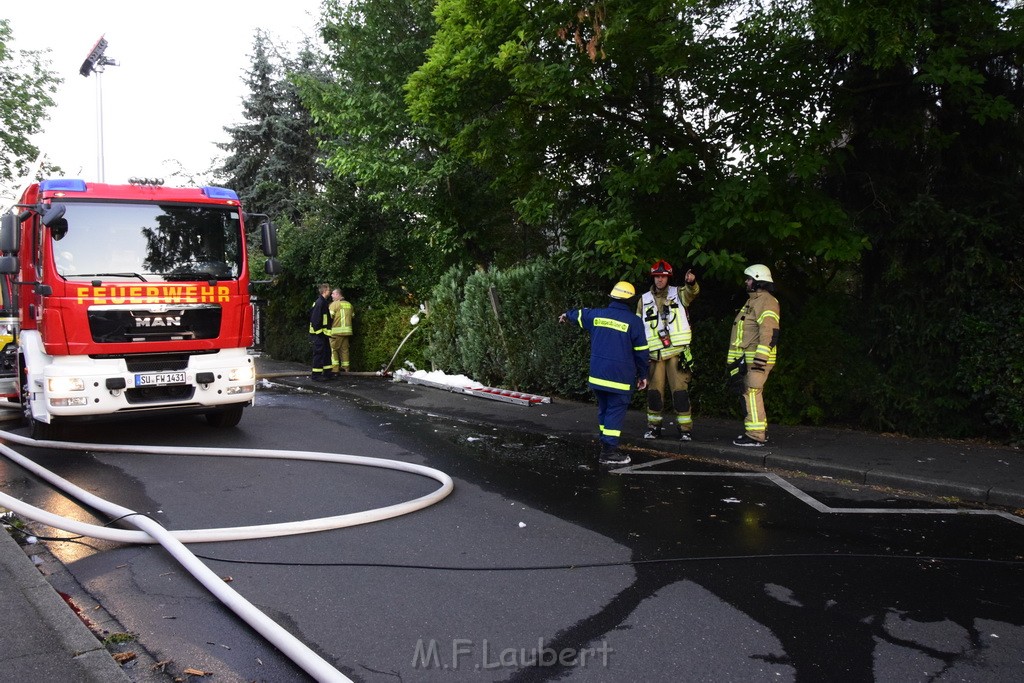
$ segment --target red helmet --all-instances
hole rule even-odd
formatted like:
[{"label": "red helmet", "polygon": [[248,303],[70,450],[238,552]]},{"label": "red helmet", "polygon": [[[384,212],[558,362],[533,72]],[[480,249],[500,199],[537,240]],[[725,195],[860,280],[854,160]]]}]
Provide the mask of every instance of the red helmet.
[{"label": "red helmet", "polygon": [[673,273],[672,267],[666,260],[658,260],[651,266],[650,273],[652,276],[661,275],[671,276]]}]

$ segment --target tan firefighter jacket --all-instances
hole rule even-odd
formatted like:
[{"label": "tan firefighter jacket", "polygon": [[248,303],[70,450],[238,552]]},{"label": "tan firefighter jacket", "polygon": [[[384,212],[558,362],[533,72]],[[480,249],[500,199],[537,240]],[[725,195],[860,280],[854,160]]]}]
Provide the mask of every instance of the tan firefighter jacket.
[{"label": "tan firefighter jacket", "polygon": [[743,358],[748,366],[756,360],[761,362],[770,369],[776,362],[776,349],[779,337],[780,309],[778,300],[769,292],[762,290],[757,290],[750,293],[747,301],[737,314],[731,331],[727,362],[732,364]]},{"label": "tan firefighter jacket", "polygon": [[343,299],[331,302],[330,307],[331,321],[331,336],[349,336],[353,334],[354,309],[351,303],[346,300]]}]

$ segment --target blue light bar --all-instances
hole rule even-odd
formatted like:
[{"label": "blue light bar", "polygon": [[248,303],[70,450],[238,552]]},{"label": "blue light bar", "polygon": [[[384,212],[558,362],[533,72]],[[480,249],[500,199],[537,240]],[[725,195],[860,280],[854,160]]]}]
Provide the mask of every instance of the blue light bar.
[{"label": "blue light bar", "polygon": [[87,188],[85,181],[80,179],[48,179],[40,182],[39,187],[40,191],[44,192],[49,191],[60,191],[85,192]]},{"label": "blue light bar", "polygon": [[234,190],[215,186],[205,186],[201,188],[204,195],[210,198],[217,199],[225,199],[238,201],[238,195]]}]

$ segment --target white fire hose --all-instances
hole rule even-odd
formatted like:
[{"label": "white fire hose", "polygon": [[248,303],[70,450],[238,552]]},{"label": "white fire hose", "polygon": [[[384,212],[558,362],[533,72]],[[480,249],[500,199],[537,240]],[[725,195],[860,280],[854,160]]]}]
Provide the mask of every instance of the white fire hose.
[{"label": "white fire hose", "polygon": [[268,449],[194,448],[80,443],[36,440],[0,430],[0,439],[34,447],[89,451],[302,460],[361,465],[413,473],[435,479],[441,486],[430,494],[402,503],[366,511],[294,522],[223,528],[169,531],[150,518],[94,495],[42,467],[0,442],[0,454],[85,504],[114,518],[121,518],[137,527],[139,531],[116,529],[71,520],[43,510],[0,492],[0,505],[23,517],[69,532],[99,539],[125,543],[159,543],[187,570],[223,603],[295,663],[318,681],[350,681],[348,678],[236,592],[189,551],[183,544],[263,538],[308,533],[354,526],[396,517],[425,508],[445,498],[453,489],[452,478],[438,470],[421,465],[354,455]]}]

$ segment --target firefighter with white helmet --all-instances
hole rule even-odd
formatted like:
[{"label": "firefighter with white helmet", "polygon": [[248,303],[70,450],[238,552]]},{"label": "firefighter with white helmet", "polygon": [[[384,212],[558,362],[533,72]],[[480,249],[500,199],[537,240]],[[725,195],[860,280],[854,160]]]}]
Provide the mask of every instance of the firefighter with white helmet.
[{"label": "firefighter with white helmet", "polygon": [[651,265],[652,286],[639,300],[636,312],[644,324],[649,346],[650,378],[647,394],[647,429],[643,438],[654,439],[661,437],[663,424],[664,394],[667,385],[681,441],[691,441],[692,415],[688,390],[693,376],[693,358],[690,348],[692,336],[687,309],[699,293],[700,287],[692,270],[687,270],[683,278],[684,286],[678,287],[668,285],[674,269],[667,261],[659,260]]},{"label": "firefighter with white helmet", "polygon": [[745,282],[748,298],[737,314],[731,331],[727,360],[730,371],[729,385],[742,396],[744,412],[744,433],[733,441],[734,445],[748,447],[762,447],[767,441],[767,419],[764,407],[763,390],[766,380],[776,361],[776,351],[779,338],[780,312],[779,302],[773,294],[774,283],[770,269],[763,264],[754,264],[744,270]]},{"label": "firefighter with white helmet", "polygon": [[647,338],[640,321],[632,311],[631,301],[635,295],[635,289],[630,283],[620,281],[611,289],[609,306],[597,309],[572,309],[560,315],[559,323],[574,322],[589,333],[591,338],[590,372],[588,382],[597,399],[601,449],[600,460],[601,464],[618,465],[630,464],[629,456],[618,451],[618,444],[626,414],[634,390],[642,390],[647,386],[648,366],[647,356],[648,350]]}]

